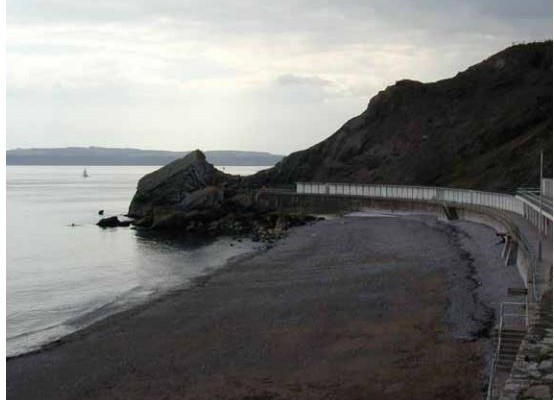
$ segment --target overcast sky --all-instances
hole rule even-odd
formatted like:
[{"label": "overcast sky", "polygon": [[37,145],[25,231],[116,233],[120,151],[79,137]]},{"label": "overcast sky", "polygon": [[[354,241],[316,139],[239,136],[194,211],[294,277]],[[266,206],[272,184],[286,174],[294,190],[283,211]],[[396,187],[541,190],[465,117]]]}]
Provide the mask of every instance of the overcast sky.
[{"label": "overcast sky", "polygon": [[405,78],[427,82],[449,77],[515,42],[552,39],[552,0],[341,0],[334,1],[312,0],[7,0],[7,147],[107,146],[173,150],[216,149],[258,150],[284,154],[310,146],[330,135],[345,122],[365,109],[370,98],[386,86]]}]

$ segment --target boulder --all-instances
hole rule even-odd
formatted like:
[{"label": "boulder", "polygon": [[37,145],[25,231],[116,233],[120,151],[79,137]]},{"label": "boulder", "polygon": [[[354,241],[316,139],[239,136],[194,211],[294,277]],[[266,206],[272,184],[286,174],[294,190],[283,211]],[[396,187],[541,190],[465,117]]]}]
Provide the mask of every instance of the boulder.
[{"label": "boulder", "polygon": [[97,225],[103,228],[112,227],[120,227],[118,226],[126,227],[130,225],[131,221],[129,220],[124,221],[120,221],[118,217],[116,216],[111,216],[113,217],[104,218],[99,221],[98,221]]}]

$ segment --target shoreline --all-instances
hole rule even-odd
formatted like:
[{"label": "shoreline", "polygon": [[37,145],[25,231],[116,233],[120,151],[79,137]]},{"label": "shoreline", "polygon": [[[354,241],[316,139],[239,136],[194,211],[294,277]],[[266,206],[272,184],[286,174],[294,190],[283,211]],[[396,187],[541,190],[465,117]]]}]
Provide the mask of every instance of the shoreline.
[{"label": "shoreline", "polygon": [[[181,340],[178,336],[144,326],[145,321],[157,321],[166,326],[170,318],[178,318],[180,306],[191,320],[201,325],[233,325],[235,329],[218,329],[218,333],[194,329],[185,322],[170,328],[187,332],[185,336],[204,345],[190,351],[196,355],[186,370],[204,357],[208,361],[216,356],[201,350],[207,346],[222,346],[221,351],[237,341],[253,352],[262,370],[267,369],[272,380],[282,383],[267,386],[240,372],[238,380],[248,382],[250,392],[269,392],[288,399],[295,392],[280,388],[281,384],[307,374],[297,382],[315,380],[325,387],[318,374],[309,373],[302,365],[306,362],[322,368],[324,377],[330,372],[320,364],[336,358],[337,345],[349,355],[340,364],[345,371],[354,368],[352,382],[343,382],[334,389],[326,389],[325,393],[350,393],[352,384],[362,385],[361,393],[377,396],[384,393],[376,382],[370,387],[357,378],[366,375],[356,366],[360,363],[371,370],[376,351],[378,360],[385,356],[372,340],[362,339],[389,330],[391,345],[404,348],[403,352],[420,352],[417,347],[407,346],[422,335],[447,354],[470,353],[473,358],[463,363],[465,378],[473,375],[472,391],[460,391],[468,398],[476,398],[486,363],[487,338],[478,334],[473,337],[451,338],[456,328],[468,333],[468,327],[478,327],[492,316],[475,314],[472,310],[500,301],[502,289],[512,283],[516,275],[503,279],[505,284],[491,289],[486,285],[495,280],[502,261],[490,259],[492,229],[468,222],[456,224],[464,234],[453,232],[459,242],[456,246],[443,230],[445,225],[428,216],[394,217],[348,217],[330,220],[294,229],[270,249],[262,249],[234,257],[223,266],[191,280],[188,286],[174,290],[146,303],[107,317],[33,352],[8,358],[8,394],[25,390],[22,384],[41,376],[63,375],[67,379],[74,374],[74,356],[68,347],[75,347],[78,354],[90,354],[92,342],[99,344],[97,336],[104,336],[110,348],[121,350],[130,358],[143,358],[132,348],[122,350],[116,332],[123,329],[130,340],[147,343],[151,340],[134,331],[145,330],[163,340],[166,336],[177,342],[152,355],[162,366],[166,361],[164,355],[179,352],[185,359],[192,356],[173,347]],[[191,388],[171,391],[192,398],[204,398],[225,393],[230,384],[222,382],[206,387],[209,372],[195,376]],[[265,345],[296,351],[287,353],[288,367],[293,366],[294,374],[284,372],[279,356],[274,354],[268,359],[258,346],[259,338],[251,333],[275,330],[275,324],[290,327],[280,334],[267,336]],[[105,392],[99,382],[93,380],[73,388],[75,396],[86,387],[97,394],[89,398],[107,398],[116,393],[130,397],[156,395],[136,381],[121,392]],[[337,332],[336,344],[319,336],[327,334],[313,332],[313,325],[302,323],[307,319]],[[50,371],[39,371],[32,365],[53,358],[58,359]],[[423,357],[429,361],[418,369],[437,368],[431,347]],[[237,362],[239,371],[250,369],[240,353],[229,358]],[[413,318],[414,338],[405,336],[395,326],[410,326]],[[472,260],[462,259],[459,250],[473,245]],[[394,362],[385,369],[390,376],[381,378],[386,382],[398,373]],[[314,340],[331,353],[324,356],[309,344]],[[262,311],[262,315],[247,309],[231,307],[234,301]],[[228,307],[209,295],[218,293],[230,302]],[[306,387],[298,397],[309,398],[317,392]],[[400,256],[390,253],[391,244],[398,244]],[[346,233],[351,250],[332,241],[345,241]],[[458,279],[451,275],[445,263],[457,269]],[[425,232],[424,244],[414,236],[414,232]],[[249,338],[242,341],[234,336],[236,329]],[[310,361],[314,357],[318,362],[298,360],[296,350]],[[237,398],[247,392],[231,387]],[[296,265],[296,256],[304,256],[307,261]],[[402,365],[405,357],[393,351],[392,358],[399,357]],[[320,237],[324,244],[338,248],[327,249],[317,242]],[[345,338],[342,325],[352,326]],[[446,387],[454,386],[455,378],[449,378]],[[388,391],[400,395],[403,390],[393,388]],[[486,236],[487,246],[476,245]],[[258,300],[258,304],[248,301],[251,295]],[[236,374],[226,369],[225,362],[218,369]],[[51,386],[40,379],[44,390]],[[18,398],[37,398],[30,395],[14,396]],[[412,265],[414,257],[424,261]],[[189,302],[194,302],[200,309],[191,308]],[[363,235],[369,235],[373,240],[366,242]],[[361,287],[355,276],[366,282]],[[268,295],[266,291],[272,292],[280,301]],[[273,319],[269,314],[271,309],[277,314]],[[346,264],[346,271],[335,263]],[[299,313],[300,320],[289,317]],[[148,374],[157,374],[148,366]],[[323,304],[326,312],[317,311]],[[94,368],[95,362],[85,368]],[[408,368],[415,375],[418,371]],[[345,304],[352,304],[351,310]]]},{"label": "shoreline", "polygon": [[[102,313],[99,311],[110,306],[109,302],[98,307],[83,314],[73,317],[74,320],[85,319],[91,321],[81,324],[77,324],[75,329],[52,340],[32,346],[30,350],[6,356],[7,361],[43,352],[64,344],[71,336],[76,335],[105,320],[112,318],[116,318],[120,315],[137,308],[148,307],[149,303],[154,303],[162,299],[166,296],[170,296],[175,292],[180,292],[193,286],[210,275],[225,267],[230,263],[238,262],[244,258],[266,251],[269,245],[253,242],[247,237],[241,237],[242,243],[247,241],[250,248],[241,254],[231,256],[218,266],[214,267],[207,267],[200,275],[189,278],[185,281],[175,286],[150,289],[148,294],[137,299],[130,299],[119,306],[115,306],[114,311]],[[238,241],[230,235],[221,235],[215,238],[206,235],[206,239],[218,240],[221,239],[229,239],[233,245]],[[159,239],[167,239],[167,234],[162,233]],[[61,324],[47,329],[61,327],[65,324]],[[93,316],[100,312],[101,315]],[[26,333],[22,335],[27,335],[30,333]]]}]

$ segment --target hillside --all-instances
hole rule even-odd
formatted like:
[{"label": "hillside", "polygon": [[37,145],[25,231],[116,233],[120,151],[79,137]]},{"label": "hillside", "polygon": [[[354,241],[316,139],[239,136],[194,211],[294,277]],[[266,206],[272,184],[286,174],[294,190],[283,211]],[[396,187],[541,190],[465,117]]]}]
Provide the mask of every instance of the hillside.
[{"label": "hillside", "polygon": [[[136,165],[165,165],[190,153],[191,152],[179,152],[148,150],[93,147],[71,147],[67,148],[41,148],[7,150],[6,155],[6,165]],[[215,165],[258,166],[273,165],[281,160],[283,156],[262,152],[240,151],[205,151],[208,161]]]},{"label": "hillside", "polygon": [[370,100],[368,107],[362,114],[348,121],[330,137],[308,149],[291,154],[271,169],[259,173],[249,181],[257,185],[271,185],[309,181],[377,183],[431,185],[494,190],[508,190],[520,186],[538,186],[540,143],[545,152],[545,174],[552,175],[552,41],[513,46],[458,74],[452,78],[432,83],[402,80],[380,92]]}]

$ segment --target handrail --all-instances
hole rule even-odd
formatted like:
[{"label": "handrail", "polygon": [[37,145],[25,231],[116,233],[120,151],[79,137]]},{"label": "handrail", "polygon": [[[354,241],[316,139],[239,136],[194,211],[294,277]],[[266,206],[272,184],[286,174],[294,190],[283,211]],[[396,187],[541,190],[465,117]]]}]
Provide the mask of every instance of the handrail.
[{"label": "handrail", "polygon": [[337,183],[297,182],[297,193],[302,194],[331,195],[361,197],[404,199],[423,201],[445,201],[455,204],[466,204],[496,208],[511,211],[521,215],[524,213],[523,205],[523,201],[510,194],[480,191],[471,189],[464,189],[441,187],[426,186],[355,184]]},{"label": "handrail", "polygon": [[[529,310],[527,300],[525,303],[521,302],[502,302],[500,305],[500,313],[499,326],[497,334],[497,343],[496,348],[491,365],[488,388],[487,389],[487,395],[486,400],[493,400],[494,390],[494,383],[496,376],[496,370],[501,348],[502,332],[504,328],[505,317],[525,317],[525,326],[528,327],[529,314]],[[511,306],[513,305],[524,306],[525,314],[509,314],[505,313],[506,306]]]},{"label": "handrail", "polygon": [[494,381],[496,376],[496,370],[497,362],[499,357],[501,345],[501,341],[503,325],[503,308],[505,304],[501,303],[500,308],[500,313],[499,328],[497,334],[497,344],[492,363],[491,364],[491,371],[489,379],[489,383],[487,393],[487,400],[492,400],[493,392]]},{"label": "handrail", "polygon": [[509,193],[497,192],[488,192],[472,189],[445,187],[436,186],[416,185],[389,184],[372,184],[362,183],[328,182],[315,182],[317,181],[309,182],[302,182],[300,181],[296,184],[323,185],[340,185],[363,186],[385,186],[399,188],[403,188],[410,187],[414,188],[437,189],[444,189],[460,191],[470,191],[475,192],[490,193],[507,194]]}]

